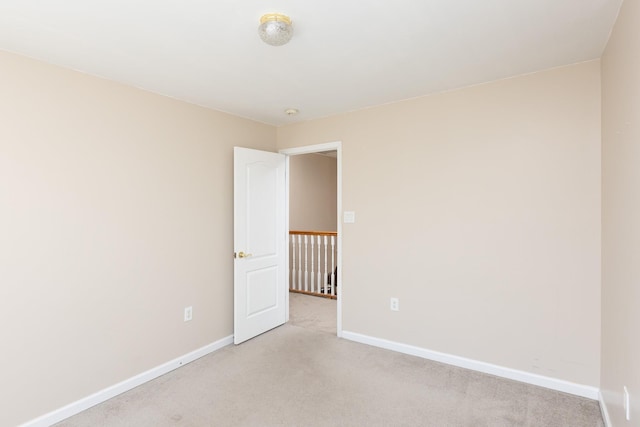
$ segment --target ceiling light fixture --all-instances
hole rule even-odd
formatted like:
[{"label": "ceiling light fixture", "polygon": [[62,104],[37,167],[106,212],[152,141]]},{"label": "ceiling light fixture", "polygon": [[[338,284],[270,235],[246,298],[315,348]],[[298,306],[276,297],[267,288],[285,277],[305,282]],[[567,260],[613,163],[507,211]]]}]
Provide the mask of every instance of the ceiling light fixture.
[{"label": "ceiling light fixture", "polygon": [[299,110],[294,108],[290,108],[285,110],[285,114],[287,114],[289,116],[297,115],[299,111]]},{"label": "ceiling light fixture", "polygon": [[273,46],[280,46],[286,44],[291,38],[293,34],[293,30],[290,17],[277,13],[270,13],[264,15],[261,17],[258,32],[262,40],[266,43]]}]

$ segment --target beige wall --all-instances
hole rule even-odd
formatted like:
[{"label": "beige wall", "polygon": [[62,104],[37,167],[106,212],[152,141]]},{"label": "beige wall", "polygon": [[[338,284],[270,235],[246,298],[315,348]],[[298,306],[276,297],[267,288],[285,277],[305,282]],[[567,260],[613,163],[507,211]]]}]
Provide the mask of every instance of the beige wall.
[{"label": "beige wall", "polygon": [[290,200],[289,218],[291,230],[322,231],[337,231],[337,162],[335,158],[316,154],[290,156]]},{"label": "beige wall", "polygon": [[[0,53],[0,334],[2,341],[0,400],[5,410],[0,412],[0,426],[15,425],[61,407],[233,333],[232,252],[232,147],[236,145],[274,151],[277,132],[274,128],[10,54]],[[183,307],[193,305],[194,321],[183,323]]]},{"label": "beige wall", "polygon": [[[343,144],[343,209],[356,211],[356,223],[343,226],[343,329],[591,386],[599,385],[600,345],[600,63],[593,61],[314,121],[278,128],[278,149],[340,140]],[[400,298],[400,312],[389,311],[389,297]]]},{"label": "beige wall", "polygon": [[[625,1],[602,59],[602,166],[603,183],[602,302],[602,368],[601,387],[613,426],[640,425],[640,285],[640,158],[640,46],[638,31],[640,24],[640,3],[636,1]],[[622,392],[625,385],[631,394],[631,423],[625,420],[622,404]]]},{"label": "beige wall", "polygon": [[[599,386],[600,370],[600,63],[595,61],[277,129],[278,148],[343,140],[343,201],[345,210],[357,211],[357,223],[344,225],[343,329],[588,385]],[[11,411],[0,412],[0,425],[14,425],[58,408],[232,333],[232,203],[232,145],[273,151],[276,147],[276,129],[10,54],[0,53],[0,330],[3,341],[0,398]],[[639,359],[624,321],[639,323],[633,310],[639,289],[627,280],[637,272],[627,254],[636,252],[633,230],[635,178],[633,140],[638,140],[632,117],[637,116],[637,63],[630,64],[631,28],[637,26],[638,6],[628,4],[604,59],[604,270],[602,383],[615,412],[622,382],[637,394],[637,368],[630,361]],[[194,306],[194,321],[182,323],[183,307]],[[393,314],[388,308],[390,296],[400,298],[401,311]]]}]

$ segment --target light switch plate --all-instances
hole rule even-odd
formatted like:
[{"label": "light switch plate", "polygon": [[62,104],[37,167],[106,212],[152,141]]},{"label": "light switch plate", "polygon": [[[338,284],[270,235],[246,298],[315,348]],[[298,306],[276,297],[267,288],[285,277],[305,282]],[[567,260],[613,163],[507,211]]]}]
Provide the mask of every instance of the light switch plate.
[{"label": "light switch plate", "polygon": [[343,215],[343,222],[346,223],[355,223],[355,212],[351,211],[345,211]]}]

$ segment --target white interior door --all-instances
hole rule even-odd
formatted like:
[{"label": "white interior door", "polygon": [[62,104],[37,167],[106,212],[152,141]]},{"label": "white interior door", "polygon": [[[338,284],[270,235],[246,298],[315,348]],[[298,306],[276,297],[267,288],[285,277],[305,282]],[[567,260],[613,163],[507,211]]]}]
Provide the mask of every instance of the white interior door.
[{"label": "white interior door", "polygon": [[281,154],[236,147],[234,151],[234,343],[238,344],[285,323],[286,319],[287,284],[286,279],[287,270],[286,253],[287,236],[286,229],[286,183],[285,178],[286,156]]}]

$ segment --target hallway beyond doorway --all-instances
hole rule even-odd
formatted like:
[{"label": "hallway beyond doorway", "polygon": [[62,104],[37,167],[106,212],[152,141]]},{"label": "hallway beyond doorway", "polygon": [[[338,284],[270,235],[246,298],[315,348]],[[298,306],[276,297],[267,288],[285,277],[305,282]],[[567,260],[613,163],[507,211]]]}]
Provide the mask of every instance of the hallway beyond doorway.
[{"label": "hallway beyond doorway", "polygon": [[336,300],[289,292],[289,324],[319,332],[329,333],[333,335],[337,334],[337,313]]}]

